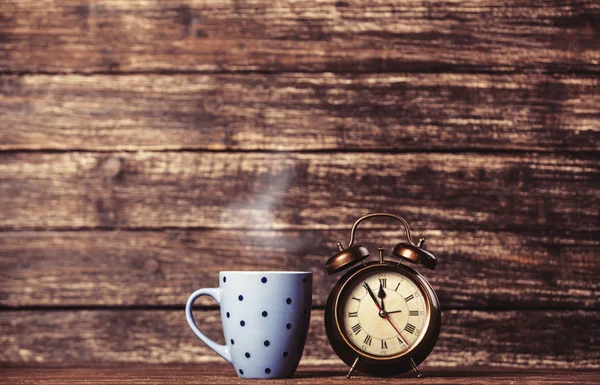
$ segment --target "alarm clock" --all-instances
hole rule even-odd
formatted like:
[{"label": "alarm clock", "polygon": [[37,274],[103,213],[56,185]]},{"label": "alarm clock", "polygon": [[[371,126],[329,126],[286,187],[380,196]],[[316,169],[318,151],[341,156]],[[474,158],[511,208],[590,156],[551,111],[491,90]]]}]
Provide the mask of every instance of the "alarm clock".
[{"label": "alarm clock", "polygon": [[[348,246],[344,247],[341,242],[337,242],[338,252],[326,261],[326,269],[329,274],[334,274],[353,267],[344,274],[334,286],[328,298],[325,311],[325,325],[328,338],[334,351],[350,368],[347,378],[351,376],[354,370],[376,376],[390,376],[413,370],[421,378],[418,365],[426,359],[435,346],[440,332],[441,320],[440,304],[433,288],[421,274],[408,265],[408,263],[434,270],[437,264],[435,256],[423,248],[425,240],[421,238],[417,244],[413,241],[407,221],[398,215],[386,213],[373,213],[359,218],[352,227]],[[392,259],[384,260],[384,248],[379,247],[379,261],[364,262],[370,255],[366,247],[354,244],[356,227],[363,221],[375,217],[389,217],[398,220],[405,227],[407,241],[396,244],[391,253]]]}]

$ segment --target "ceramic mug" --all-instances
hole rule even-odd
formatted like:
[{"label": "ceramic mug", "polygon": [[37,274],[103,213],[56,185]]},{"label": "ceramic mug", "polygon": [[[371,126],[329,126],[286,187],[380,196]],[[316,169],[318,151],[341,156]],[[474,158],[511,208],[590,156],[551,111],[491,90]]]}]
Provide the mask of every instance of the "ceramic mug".
[{"label": "ceramic mug", "polygon": [[[221,271],[219,275],[219,288],[205,288],[195,291],[189,298],[186,305],[186,318],[194,333],[213,350],[227,361],[233,365],[240,378],[287,378],[293,376],[302,355],[309,326],[312,300],[312,272],[242,271]],[[221,316],[226,345],[221,345],[213,341],[200,331],[193,318],[192,307],[195,300],[207,294],[220,304]]]}]

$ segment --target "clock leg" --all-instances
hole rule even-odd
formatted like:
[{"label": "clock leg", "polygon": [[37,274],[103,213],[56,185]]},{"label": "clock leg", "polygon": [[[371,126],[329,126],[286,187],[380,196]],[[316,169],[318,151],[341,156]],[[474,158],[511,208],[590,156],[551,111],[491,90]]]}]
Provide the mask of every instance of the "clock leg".
[{"label": "clock leg", "polygon": [[360,358],[361,357],[357,357],[351,367],[347,375],[346,374],[347,379],[350,379],[351,376]]},{"label": "clock leg", "polygon": [[413,359],[411,357],[410,359],[410,364],[413,370],[416,374],[418,378],[421,378],[422,376],[421,372],[420,372],[415,363]]}]

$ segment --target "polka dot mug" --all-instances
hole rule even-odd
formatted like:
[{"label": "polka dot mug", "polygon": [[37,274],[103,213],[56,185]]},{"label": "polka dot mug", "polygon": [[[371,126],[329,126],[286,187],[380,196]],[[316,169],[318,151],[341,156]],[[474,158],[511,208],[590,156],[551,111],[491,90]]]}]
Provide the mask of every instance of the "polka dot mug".
[{"label": "polka dot mug", "polygon": [[[233,365],[240,378],[287,378],[293,376],[302,355],[309,326],[312,298],[312,272],[291,272],[269,271],[262,272],[224,271],[219,273],[219,288],[206,288],[195,291],[189,298],[186,305],[186,318],[194,333],[213,350],[227,361]],[[195,300],[207,294],[220,304],[222,322],[226,345],[221,345],[213,341],[200,331],[193,318],[192,307]]]}]

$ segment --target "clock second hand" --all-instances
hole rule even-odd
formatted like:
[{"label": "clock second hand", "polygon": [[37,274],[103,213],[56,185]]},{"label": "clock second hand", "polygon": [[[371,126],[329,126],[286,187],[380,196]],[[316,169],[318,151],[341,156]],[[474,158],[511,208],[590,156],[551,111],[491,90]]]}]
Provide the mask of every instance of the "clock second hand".
[{"label": "clock second hand", "polygon": [[[381,313],[382,309],[377,300],[375,296],[369,286],[365,281],[363,285],[365,287],[368,293],[372,299],[375,303],[377,307]],[[395,326],[391,321],[389,317],[386,313],[384,317],[390,324],[397,333],[400,339],[407,345],[409,344],[407,342]]]},{"label": "clock second hand", "polygon": [[395,326],[391,321],[389,318],[389,317],[386,313],[385,318],[390,324],[398,334],[398,335],[405,344],[408,345],[407,341],[404,338]]}]

